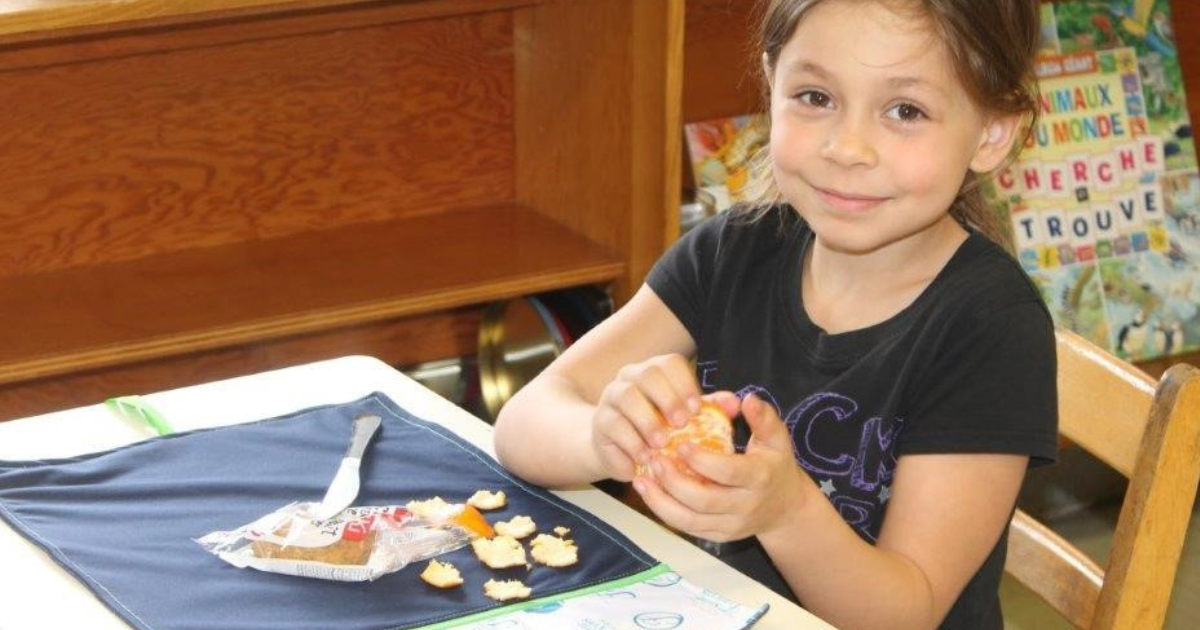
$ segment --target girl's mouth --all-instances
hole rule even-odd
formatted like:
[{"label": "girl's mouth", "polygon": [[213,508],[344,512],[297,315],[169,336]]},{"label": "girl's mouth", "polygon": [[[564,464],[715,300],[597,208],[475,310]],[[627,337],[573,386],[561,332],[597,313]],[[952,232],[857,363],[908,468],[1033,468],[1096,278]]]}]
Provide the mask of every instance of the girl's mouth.
[{"label": "girl's mouth", "polygon": [[886,201],[888,198],[849,193],[820,188],[816,188],[816,191],[823,201],[830,206],[838,209],[850,211],[866,211]]}]

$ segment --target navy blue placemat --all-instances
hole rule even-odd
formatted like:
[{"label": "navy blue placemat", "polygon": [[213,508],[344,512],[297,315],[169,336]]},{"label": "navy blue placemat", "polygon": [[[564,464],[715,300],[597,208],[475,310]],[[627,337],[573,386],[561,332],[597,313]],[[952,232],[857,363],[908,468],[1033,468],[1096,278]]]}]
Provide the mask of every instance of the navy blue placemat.
[{"label": "navy blue placemat", "polygon": [[[412,416],[380,392],[351,403],[314,408],[267,420],[166,436],[99,453],[65,459],[0,463],[0,517],[48,553],[133,627],[148,630],[330,630],[373,630],[417,627],[498,607],[482,593],[486,579],[521,579],[541,598],[636,574],[658,564],[621,534],[575,506],[511,476],[490,457],[442,427]],[[433,589],[418,578],[423,562],[371,582],[345,583],[279,575],[232,567],[192,540],[212,531],[233,529],[293,501],[320,501],[349,441],[351,419],[362,413],[378,413],[384,421],[362,464],[362,488],[356,505],[390,505],[435,496],[461,503],[477,489],[504,490],[510,498],[506,509],[485,513],[491,523],[526,513],[546,532],[559,525],[568,527],[580,550],[580,562],[564,570],[538,566],[495,571],[482,566],[468,547],[444,556],[461,569],[467,584],[454,590]]]}]

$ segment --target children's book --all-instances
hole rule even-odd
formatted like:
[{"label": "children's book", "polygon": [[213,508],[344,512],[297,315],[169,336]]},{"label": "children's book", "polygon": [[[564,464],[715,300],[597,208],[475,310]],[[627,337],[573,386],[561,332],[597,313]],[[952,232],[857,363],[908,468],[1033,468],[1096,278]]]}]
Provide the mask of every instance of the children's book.
[{"label": "children's book", "polygon": [[1200,179],[1179,60],[1172,33],[1169,0],[1094,0],[1043,5],[1042,51],[1037,68],[1041,93],[1038,119],[1017,162],[997,175],[987,188],[999,211],[1010,224],[1017,257],[1039,288],[1056,322],[1130,360],[1143,360],[1200,349]]},{"label": "children's book", "polygon": [[742,116],[722,118],[686,124],[684,129],[698,197],[710,197],[706,200],[717,212],[746,199],[747,185],[750,179],[749,167],[751,160],[766,143],[768,138],[768,128],[765,114],[751,114]]}]

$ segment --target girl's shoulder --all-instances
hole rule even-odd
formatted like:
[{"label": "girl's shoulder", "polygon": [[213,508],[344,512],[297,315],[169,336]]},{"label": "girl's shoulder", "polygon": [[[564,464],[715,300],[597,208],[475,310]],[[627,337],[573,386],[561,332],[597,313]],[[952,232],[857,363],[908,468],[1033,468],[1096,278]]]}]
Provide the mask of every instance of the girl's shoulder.
[{"label": "girl's shoulder", "polygon": [[735,205],[709,220],[711,225],[702,224],[699,228],[707,228],[707,234],[697,235],[707,241],[704,246],[718,268],[739,269],[746,265],[772,264],[781,257],[794,256],[809,231],[807,225],[795,210],[786,205],[759,207]]},{"label": "girl's shoulder", "polygon": [[806,226],[799,213],[791,206],[786,204],[762,206],[755,206],[744,204],[737,204],[720,214],[724,217],[723,224],[730,228],[753,232],[778,232],[784,234],[788,234]]},{"label": "girl's shoulder", "polygon": [[1000,245],[979,233],[973,231],[943,271],[940,291],[947,300],[963,306],[980,318],[988,318],[1015,306],[1022,305],[1041,314],[1048,322],[1051,316],[1042,298],[1040,290],[1015,258]]},{"label": "girl's shoulder", "polygon": [[711,246],[746,246],[763,245],[791,241],[800,236],[807,230],[807,225],[796,211],[787,205],[767,206],[758,207],[738,204],[704,221],[691,230],[697,233],[691,237],[709,242]]}]

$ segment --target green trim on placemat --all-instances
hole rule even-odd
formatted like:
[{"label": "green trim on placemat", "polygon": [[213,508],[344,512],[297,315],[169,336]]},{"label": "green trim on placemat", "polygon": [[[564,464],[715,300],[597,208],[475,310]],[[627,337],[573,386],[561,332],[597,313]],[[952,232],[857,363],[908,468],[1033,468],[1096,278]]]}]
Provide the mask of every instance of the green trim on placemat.
[{"label": "green trim on placemat", "polygon": [[106,400],[105,404],[111,412],[119,417],[129,420],[137,424],[144,423],[150,427],[160,436],[172,434],[174,430],[166,418],[143,398],[135,395],[110,398]]},{"label": "green trim on placemat", "polygon": [[539,607],[552,602],[558,602],[643,582],[672,571],[666,564],[661,563],[651,568],[629,576],[576,590],[547,597],[525,601],[425,626],[421,626],[418,630],[443,630],[453,628],[512,613]]}]

